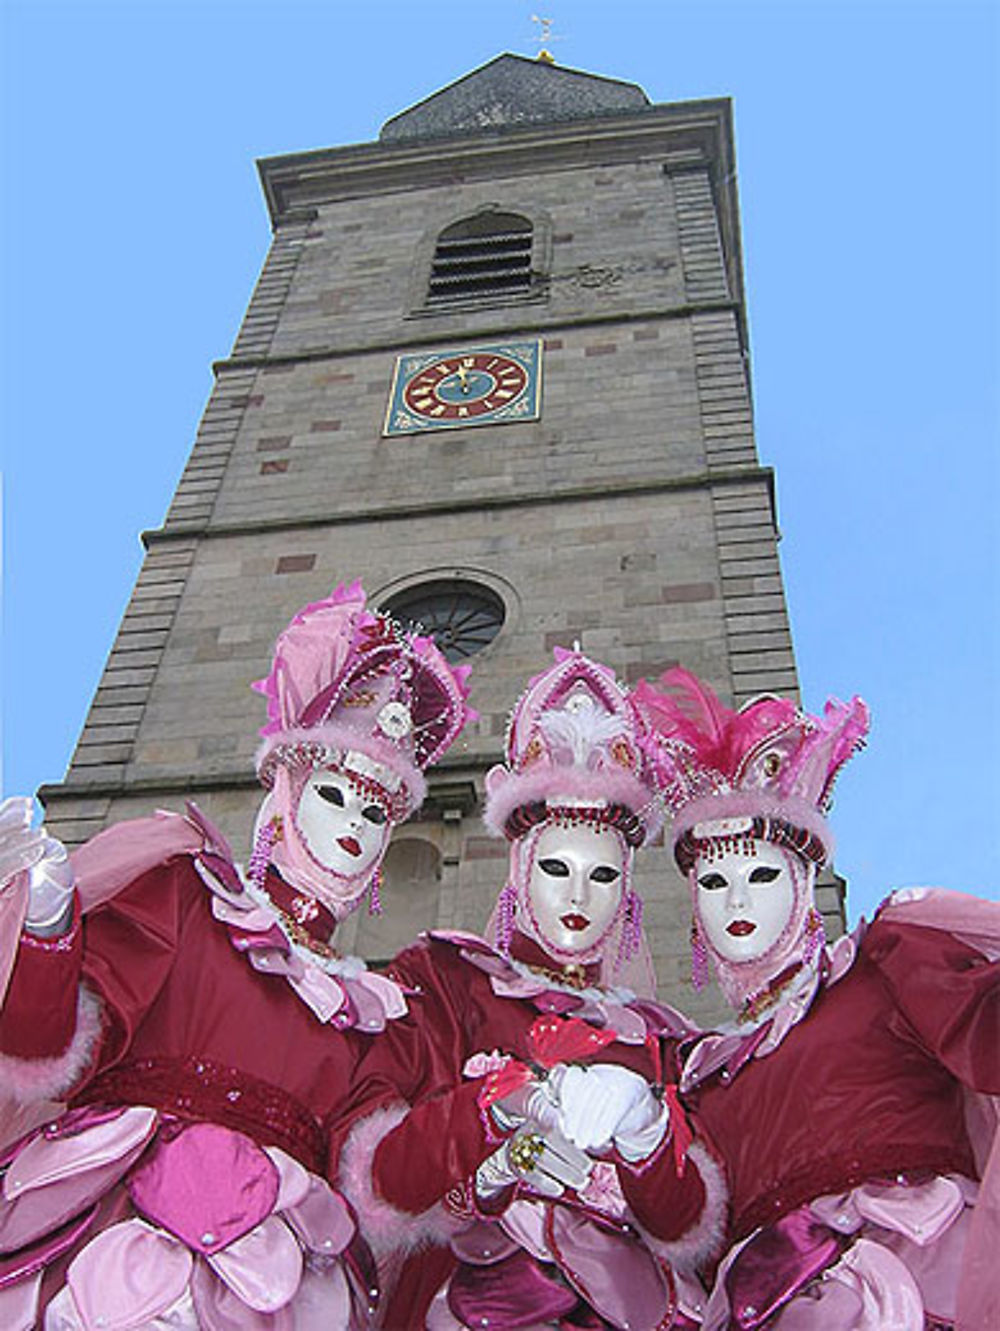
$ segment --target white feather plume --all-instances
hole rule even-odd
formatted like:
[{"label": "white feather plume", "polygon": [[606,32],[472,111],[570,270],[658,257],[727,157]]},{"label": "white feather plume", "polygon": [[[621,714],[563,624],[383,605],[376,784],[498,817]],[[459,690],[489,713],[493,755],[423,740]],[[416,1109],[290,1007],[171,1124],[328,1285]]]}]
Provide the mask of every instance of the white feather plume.
[{"label": "white feather plume", "polygon": [[563,709],[544,713],[540,719],[540,728],[549,746],[552,756],[557,763],[573,765],[593,769],[603,760],[612,741],[624,732],[624,723],[620,718],[596,706],[573,711]]}]

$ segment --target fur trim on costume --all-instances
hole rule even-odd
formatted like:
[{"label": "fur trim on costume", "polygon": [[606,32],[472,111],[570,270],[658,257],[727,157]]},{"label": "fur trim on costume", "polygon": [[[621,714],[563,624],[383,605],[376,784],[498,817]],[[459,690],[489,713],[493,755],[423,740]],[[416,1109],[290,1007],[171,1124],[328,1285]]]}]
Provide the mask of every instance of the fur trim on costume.
[{"label": "fur trim on costume", "polygon": [[598,770],[588,771],[566,765],[539,764],[537,770],[514,775],[501,767],[493,768],[487,779],[487,796],[483,820],[492,835],[504,838],[507,820],[516,808],[545,800],[555,806],[571,803],[586,803],[610,806],[620,804],[639,815],[646,829],[647,840],[657,832],[662,816],[648,786],[624,769],[616,773],[605,765]]},{"label": "fur trim on costume", "polygon": [[725,1235],[729,1197],[723,1170],[703,1144],[694,1141],[687,1152],[688,1167],[695,1166],[705,1189],[705,1203],[697,1222],[682,1236],[675,1240],[662,1240],[635,1222],[647,1243],[656,1254],[682,1273],[691,1274],[721,1251]]},{"label": "fur trim on costume", "polygon": [[57,1057],[34,1059],[0,1055],[0,1086],[5,1097],[20,1106],[38,1101],[64,1099],[89,1066],[102,1029],[101,1002],[95,995],[82,986],[79,992],[75,1033],[66,1050]]},{"label": "fur trim on costume", "polygon": [[394,1250],[405,1256],[426,1247],[445,1244],[464,1222],[437,1204],[420,1214],[415,1215],[399,1210],[375,1194],[373,1183],[374,1157],[379,1145],[406,1117],[409,1111],[406,1105],[398,1103],[376,1111],[353,1126],[342,1147],[337,1185],[356,1211],[361,1232],[379,1263]]}]

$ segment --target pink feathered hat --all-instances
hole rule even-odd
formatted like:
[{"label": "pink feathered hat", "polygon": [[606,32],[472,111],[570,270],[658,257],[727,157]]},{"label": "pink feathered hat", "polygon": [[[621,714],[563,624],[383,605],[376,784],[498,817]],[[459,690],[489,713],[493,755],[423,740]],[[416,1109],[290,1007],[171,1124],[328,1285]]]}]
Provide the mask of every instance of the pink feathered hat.
[{"label": "pink feathered hat", "polygon": [[785,845],[815,864],[827,863],[832,856],[833,840],[826,818],[835,779],[846,762],[864,743],[869,727],[869,709],[858,696],[846,703],[830,698],[821,718],[805,713],[791,700],[763,694],[733,711],[722,704],[709,686],[678,666],[662,675],[658,688],[642,681],[633,693],[634,702],[645,723],[647,756],[657,773],[662,797],[673,815],[674,858],[685,875],[701,853],[711,854],[712,846],[758,838]]},{"label": "pink feathered hat", "polygon": [[614,824],[634,847],[659,827],[660,817],[652,779],[639,738],[639,721],[628,695],[609,668],[591,660],[577,650],[555,649],[555,664],[532,679],[513,710],[506,739],[506,764],[493,767],[487,775],[484,820],[490,832],[514,840],[558,810],[578,821]]},{"label": "pink feathered hat", "polygon": [[427,789],[422,772],[441,757],[474,713],[466,706],[468,666],[451,667],[431,638],[408,634],[390,618],[367,611],[365,594],[358,580],[349,586],[339,585],[329,598],[300,609],[277,640],[270,674],[252,686],[267,698],[268,719],[256,759],[260,781],[271,786],[276,765],[315,767],[340,766],[348,753],[364,755],[361,763],[352,758],[352,768],[385,794],[392,819],[400,822],[422,804]]}]

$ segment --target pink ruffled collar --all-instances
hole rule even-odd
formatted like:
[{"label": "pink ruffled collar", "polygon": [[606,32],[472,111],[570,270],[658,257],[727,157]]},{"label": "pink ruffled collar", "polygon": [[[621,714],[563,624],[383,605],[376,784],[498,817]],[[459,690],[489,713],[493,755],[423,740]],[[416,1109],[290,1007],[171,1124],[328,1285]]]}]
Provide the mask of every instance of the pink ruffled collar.
[{"label": "pink ruffled collar", "polygon": [[488,976],[492,990],[498,998],[529,1002],[540,1012],[574,1016],[598,1028],[610,1028],[624,1044],[642,1044],[650,1034],[690,1034],[693,1028],[673,1010],[651,1000],[639,999],[631,990],[615,987],[604,988],[595,986],[579,989],[539,974],[526,964],[506,957],[495,951],[483,940],[472,934],[434,932],[431,937],[458,947],[462,959]]},{"label": "pink ruffled collar", "polygon": [[782,994],[778,1003],[751,1021],[727,1023],[713,1031],[704,1033],[691,1044],[684,1058],[680,1087],[682,1092],[690,1091],[717,1072],[723,1082],[730,1082],[749,1060],[768,1056],[779,1046],[788,1034],[807,1014],[818,992],[835,984],[850,970],[867,926],[862,920],[854,931],[827,945],[813,965],[802,969]]},{"label": "pink ruffled collar", "polygon": [[264,893],[257,890],[228,855],[218,854],[219,849],[208,840],[202,852],[193,856],[195,867],[212,896],[212,915],[227,928],[232,946],[245,955],[251,967],[262,973],[283,977],[319,1020],[339,1030],[356,1029],[370,1034],[384,1030],[388,1022],[402,1017],[408,1010],[403,990],[395,981],[369,970],[361,958],[322,956],[294,940],[286,924]]}]

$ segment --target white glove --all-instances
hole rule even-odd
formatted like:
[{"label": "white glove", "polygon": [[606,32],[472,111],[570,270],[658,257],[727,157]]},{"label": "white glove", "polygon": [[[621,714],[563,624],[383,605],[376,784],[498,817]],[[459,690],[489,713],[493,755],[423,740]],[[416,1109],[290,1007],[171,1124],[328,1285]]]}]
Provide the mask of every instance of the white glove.
[{"label": "white glove", "polygon": [[560,1127],[567,1139],[583,1150],[597,1153],[614,1144],[624,1158],[633,1162],[646,1157],[660,1144],[668,1128],[669,1116],[667,1105],[654,1095],[646,1080],[629,1069],[610,1064],[587,1065],[566,1068],[559,1083]]},{"label": "white glove", "polygon": [[65,932],[71,920],[75,877],[65,847],[57,840],[44,834],[44,828],[40,828],[43,835],[43,857],[29,870],[29,897],[25,925],[30,932],[42,937],[51,937]]},{"label": "white glove", "polygon": [[45,831],[41,828],[33,829],[31,825],[33,814],[33,800],[25,797],[13,797],[0,802],[0,887],[4,886],[20,873],[29,869],[43,858],[44,853]]},{"label": "white glove", "polygon": [[493,1104],[490,1111],[501,1130],[508,1131],[526,1124],[544,1133],[559,1126],[560,1119],[557,1094],[557,1081],[550,1077],[540,1080],[533,1080]]},{"label": "white glove", "polygon": [[71,914],[74,878],[65,847],[47,834],[44,827],[32,828],[33,800],[25,797],[13,797],[0,803],[0,890],[22,872],[29,874],[29,893],[25,925],[29,931],[40,936],[51,936],[64,932]]},{"label": "white glove", "polygon": [[520,1181],[527,1183],[533,1191],[547,1197],[558,1197],[569,1187],[579,1191],[585,1187],[593,1165],[588,1156],[566,1140],[555,1128],[543,1135],[527,1128],[520,1131],[480,1166],[476,1174],[476,1192],[480,1199],[489,1200],[511,1184]]}]

